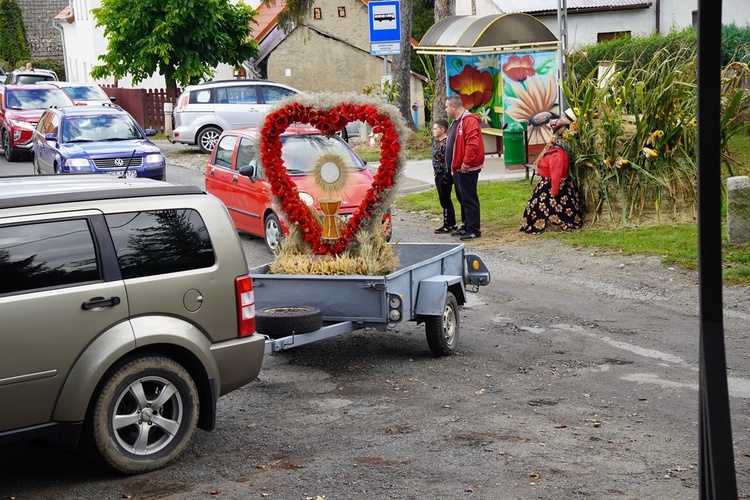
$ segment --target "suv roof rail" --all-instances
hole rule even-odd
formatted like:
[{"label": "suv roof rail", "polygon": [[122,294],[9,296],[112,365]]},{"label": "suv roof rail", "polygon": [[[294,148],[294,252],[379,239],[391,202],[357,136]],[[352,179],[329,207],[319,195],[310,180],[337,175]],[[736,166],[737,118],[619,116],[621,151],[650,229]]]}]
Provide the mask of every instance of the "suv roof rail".
[{"label": "suv roof rail", "polygon": [[[82,185],[80,189],[65,191],[53,191],[41,193],[30,191],[28,196],[19,196],[8,198],[0,198],[0,208],[30,207],[55,203],[68,203],[80,201],[95,201],[113,199],[192,194],[206,194],[199,187],[191,185],[174,185],[155,180],[153,185],[134,186],[125,184],[121,186],[86,186]],[[13,176],[3,178],[10,180],[19,179],[23,180],[24,177],[30,177],[38,179],[51,176],[38,176]],[[58,174],[51,175],[59,178]],[[86,175],[84,174],[72,174],[76,175]],[[90,174],[99,176],[100,174]]]},{"label": "suv roof rail", "polygon": [[216,80],[208,82],[204,82],[196,85],[205,85],[225,83],[245,83],[250,82],[273,83],[278,83],[267,79],[227,79],[223,80]]},{"label": "suv roof rail", "polygon": [[111,107],[115,108],[119,110],[123,110],[123,108],[113,102],[102,102],[101,105],[105,107]]}]

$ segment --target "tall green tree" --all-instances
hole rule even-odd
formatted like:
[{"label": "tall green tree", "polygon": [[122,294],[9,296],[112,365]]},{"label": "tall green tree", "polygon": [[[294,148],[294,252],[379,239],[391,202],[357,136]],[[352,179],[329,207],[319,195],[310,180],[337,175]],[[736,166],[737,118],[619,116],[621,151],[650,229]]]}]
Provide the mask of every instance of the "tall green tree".
[{"label": "tall green tree", "polygon": [[136,84],[157,72],[165,77],[167,88],[197,83],[211,78],[217,65],[221,63],[236,65],[258,54],[258,43],[250,37],[252,30],[250,24],[258,12],[242,2],[233,5],[227,0],[102,0],[101,7],[92,9],[98,27],[104,27],[104,35],[108,42],[107,53],[98,57],[104,64],[93,67],[91,74],[94,78],[131,76]]},{"label": "tall green tree", "polygon": [[[445,56],[441,55],[435,56],[433,117],[435,120],[440,118],[444,119],[448,118],[445,111],[445,103],[447,91],[446,86]],[[435,23],[449,16],[455,15],[455,0],[435,0],[434,11],[434,19]]]},{"label": "tall green tree", "polygon": [[20,61],[27,60],[31,57],[28,39],[25,26],[22,15],[22,10],[16,0],[0,0],[0,61],[4,61],[9,65],[5,69],[9,71],[15,68]]}]

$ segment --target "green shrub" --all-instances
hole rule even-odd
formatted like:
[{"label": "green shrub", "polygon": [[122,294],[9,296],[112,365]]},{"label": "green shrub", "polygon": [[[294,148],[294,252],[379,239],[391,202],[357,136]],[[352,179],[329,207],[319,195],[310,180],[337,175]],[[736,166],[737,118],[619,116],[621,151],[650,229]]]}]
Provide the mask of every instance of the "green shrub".
[{"label": "green shrub", "polygon": [[67,79],[65,74],[65,70],[63,64],[59,61],[55,59],[40,59],[38,60],[32,60],[30,61],[35,69],[45,69],[54,71],[58,75],[59,79],[63,81]]},{"label": "green shrub", "polygon": [[29,43],[24,22],[22,16],[22,11],[16,0],[0,0],[0,59],[3,63],[3,67],[6,72],[11,71],[17,67],[20,61],[28,59],[30,55]]}]

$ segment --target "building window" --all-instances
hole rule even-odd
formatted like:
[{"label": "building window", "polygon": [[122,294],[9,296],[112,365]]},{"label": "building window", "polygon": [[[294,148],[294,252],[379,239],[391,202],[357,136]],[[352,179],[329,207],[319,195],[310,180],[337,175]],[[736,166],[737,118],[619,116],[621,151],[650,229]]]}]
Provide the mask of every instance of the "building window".
[{"label": "building window", "polygon": [[339,6],[338,9],[338,17],[346,17],[346,10],[344,6]]},{"label": "building window", "polygon": [[619,32],[613,32],[597,33],[597,42],[602,42],[611,40],[619,38],[631,38],[631,31],[621,31]]},{"label": "building window", "polygon": [[321,8],[314,8],[314,19],[318,20],[321,19],[322,19],[322,15]]},{"label": "building window", "polygon": [[692,13],[692,25],[693,27],[697,27],[698,21],[698,12],[697,10],[693,10]]}]

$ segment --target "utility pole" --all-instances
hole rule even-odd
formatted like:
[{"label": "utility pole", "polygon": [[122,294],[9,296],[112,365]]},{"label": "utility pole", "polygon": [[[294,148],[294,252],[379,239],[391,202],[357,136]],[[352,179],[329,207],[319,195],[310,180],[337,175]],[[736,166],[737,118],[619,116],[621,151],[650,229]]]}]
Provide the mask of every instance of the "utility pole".
[{"label": "utility pole", "polygon": [[[567,0],[558,0],[557,15],[560,45],[559,75],[559,79],[562,80],[566,77],[567,73],[566,66],[566,59],[568,51],[568,39],[567,16]],[[564,111],[566,107],[563,93],[560,86],[559,96],[560,116],[564,116]]]}]

